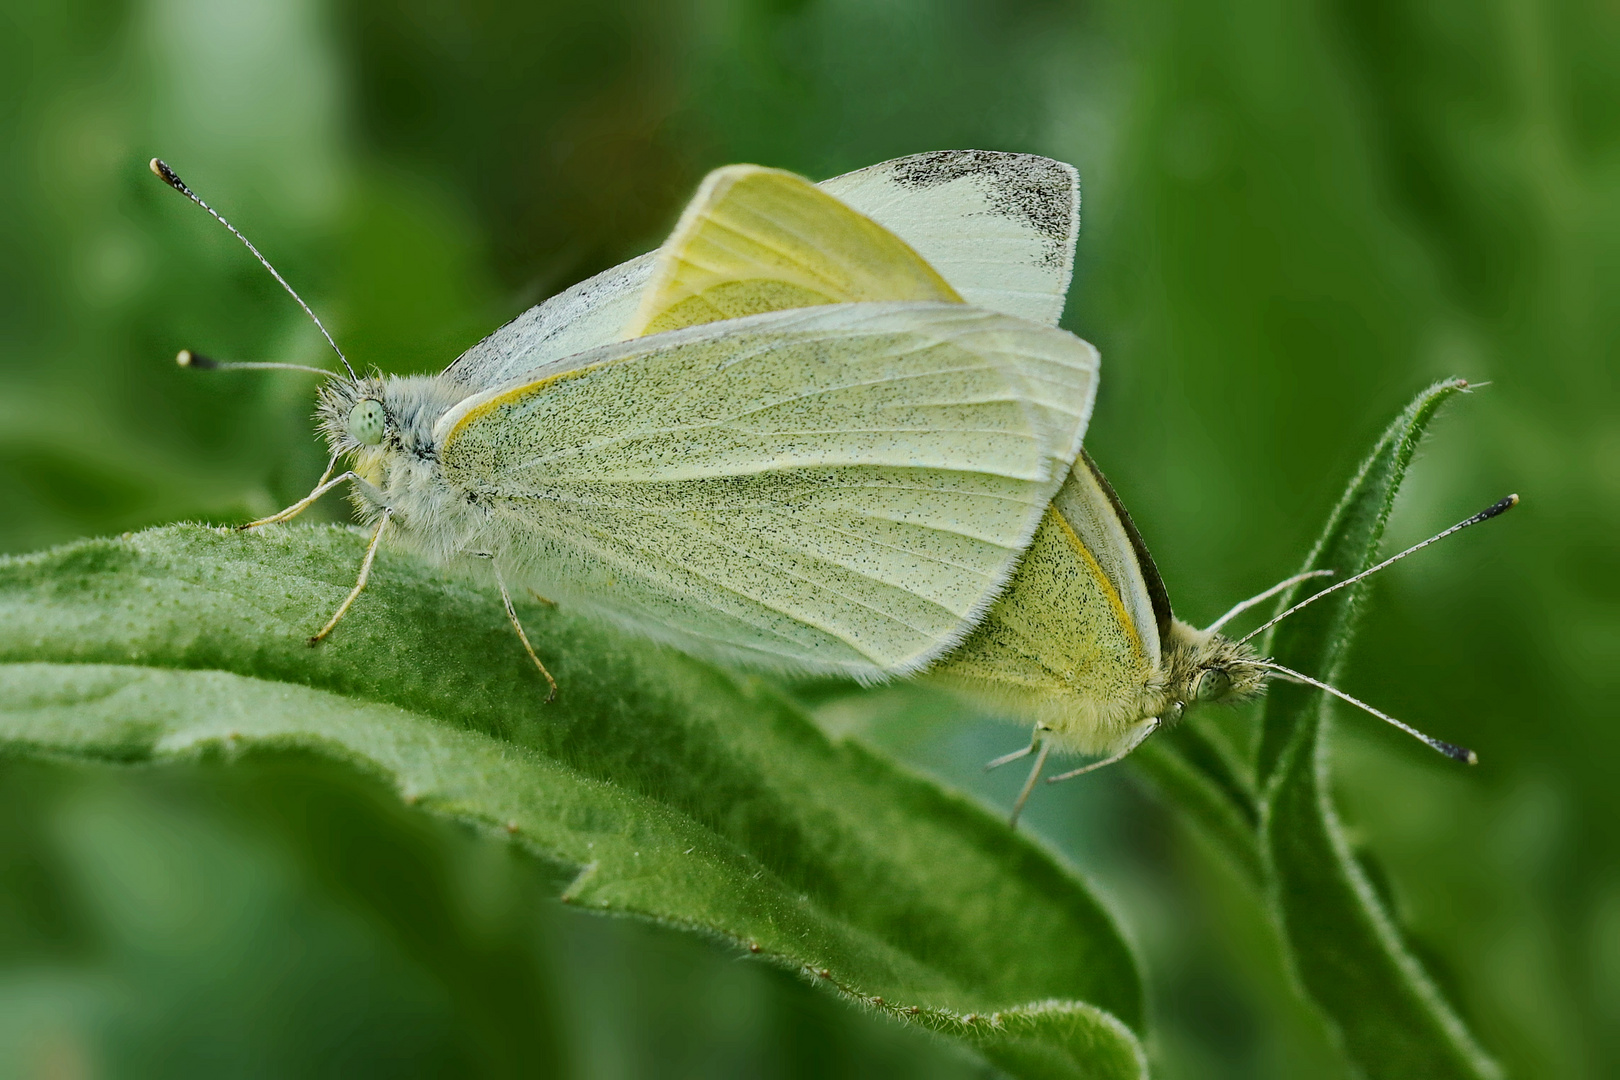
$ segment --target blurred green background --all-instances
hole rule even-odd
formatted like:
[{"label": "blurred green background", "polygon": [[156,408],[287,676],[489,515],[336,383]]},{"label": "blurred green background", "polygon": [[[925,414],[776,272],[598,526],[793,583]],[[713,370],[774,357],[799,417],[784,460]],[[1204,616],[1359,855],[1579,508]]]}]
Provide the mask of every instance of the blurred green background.
[{"label": "blurred green background", "polygon": [[[186,374],[170,361],[181,346],[233,358],[327,363],[314,330],[233,240],[145,172],[159,153],[278,262],[359,363],[401,373],[435,369],[527,304],[657,243],[706,168],[749,160],[822,177],[905,153],[963,146],[1043,152],[1078,165],[1085,223],[1065,325],[1102,348],[1105,376],[1088,444],[1138,518],[1183,615],[1204,621],[1295,567],[1369,441],[1422,384],[1452,374],[1491,383],[1440,422],[1398,510],[1390,541],[1412,541],[1516,489],[1526,500],[1515,514],[1401,565],[1377,587],[1346,688],[1482,756],[1469,771],[1349,714],[1336,727],[1341,804],[1432,970],[1485,1044],[1518,1076],[1599,1077],[1620,1074],[1620,724],[1620,376],[1620,7],[1586,2],[1092,3],[884,0],[601,0],[593,5],[270,0],[5,3],[0,27],[0,548],[14,552],[186,518],[235,521],[296,499],[320,470],[308,377],[285,373]],[[943,1045],[856,1013],[776,973],[675,934],[562,911],[538,873],[503,847],[401,809],[392,795],[306,759],[265,759],[232,766],[139,770],[0,761],[0,1059],[36,1076],[516,1073],[598,1076],[976,1075],[980,1068]],[[1148,967],[1156,1068],[1165,1077],[1335,1076],[1329,1041],[1289,989],[1253,900],[1152,795],[1123,768],[1040,795],[1028,823],[1075,862],[1116,910]],[[977,776],[978,763],[1017,744],[1020,733],[910,692],[862,735],[1004,805],[1019,778]]]}]

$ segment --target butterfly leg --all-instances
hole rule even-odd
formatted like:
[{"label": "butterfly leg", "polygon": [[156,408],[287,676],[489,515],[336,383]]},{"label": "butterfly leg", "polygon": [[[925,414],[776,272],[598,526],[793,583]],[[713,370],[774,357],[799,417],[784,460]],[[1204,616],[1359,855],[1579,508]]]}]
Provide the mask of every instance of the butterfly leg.
[{"label": "butterfly leg", "polygon": [[290,519],[305,510],[329,490],[348,480],[358,480],[359,476],[351,471],[329,480],[339,456],[334,455],[311,493],[299,501],[277,513],[239,526],[239,530],[245,530]]},{"label": "butterfly leg", "polygon": [[1105,767],[1118,762],[1135,750],[1160,726],[1160,719],[1152,718],[1139,725],[1138,731],[1125,747],[1109,757],[1086,765],[1068,772],[1047,778],[1047,783],[1054,783],[1070,779]]},{"label": "butterfly leg", "polygon": [[1020,815],[1043,770],[1050,751],[1050,741],[1041,740],[1035,762],[1015,802],[1009,817],[1009,828],[1015,829]]},{"label": "butterfly leg", "polygon": [[344,616],[363,590],[368,580],[381,539],[392,514],[392,509],[385,509],[366,551],[356,583],[350,592],[323,628],[308,640],[309,645],[315,646],[330,633]]},{"label": "butterfly leg", "polygon": [[984,771],[988,772],[1036,752],[1040,745],[1040,733],[1048,729],[1043,725],[1037,724],[1033,730],[1030,745],[997,758],[985,764]]},{"label": "butterfly leg", "polygon": [[544,702],[548,703],[556,698],[558,687],[556,681],[534,650],[519,620],[509,593],[496,564],[492,560],[491,565],[495,572],[496,581],[508,616],[530,658],[549,685],[549,692]]},{"label": "butterfly leg", "polygon": [[558,606],[557,602],[538,593],[531,588],[527,590],[532,598],[536,601],[551,608],[555,608]]},{"label": "butterfly leg", "polygon": [[331,479],[327,479],[338,460],[334,457],[314,490],[301,500],[273,515],[238,526],[239,531],[281,522],[297,516],[330,490],[346,482],[354,482],[370,492],[375,502],[384,504],[384,494],[352,470]]}]

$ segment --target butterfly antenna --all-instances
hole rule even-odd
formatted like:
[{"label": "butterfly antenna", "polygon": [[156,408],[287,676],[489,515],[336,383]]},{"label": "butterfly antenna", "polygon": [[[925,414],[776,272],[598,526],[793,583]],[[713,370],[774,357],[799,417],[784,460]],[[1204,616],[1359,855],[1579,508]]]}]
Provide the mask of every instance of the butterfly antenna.
[{"label": "butterfly antenna", "polygon": [[1512,494],[1482,511],[1395,555],[1368,569],[1318,592],[1291,607],[1255,629],[1238,641],[1238,645],[1245,643],[1297,612],[1334,592],[1352,585],[1388,567],[1410,555],[1461,530],[1496,517],[1519,503],[1518,494]]},{"label": "butterfly antenna", "polygon": [[331,377],[336,373],[330,370],[306,365],[278,362],[225,362],[188,350],[181,350],[176,357],[176,364],[183,368],[202,370],[290,370],[317,374],[326,377]]},{"label": "butterfly antenna", "polygon": [[[162,159],[152,158],[149,164],[151,171],[171,187],[203,209],[241,242],[298,304],[319,330],[339,358],[351,379],[357,380],[354,370],[320,319],[253,243],[189,188],[179,176]],[[180,356],[192,355],[192,362],[181,361],[181,366],[204,368],[267,366],[263,364],[241,364],[197,363],[195,355],[184,352]]]},{"label": "butterfly antenna", "polygon": [[1471,765],[1478,765],[1478,757],[1472,750],[1434,738],[1333,686],[1269,660],[1255,661],[1257,666],[1274,672],[1287,679],[1317,688],[1353,705],[1414,737],[1447,757]]},{"label": "butterfly antenna", "polygon": [[1329,569],[1319,569],[1299,573],[1281,581],[1266,590],[1235,605],[1206,628],[1205,632],[1214,632],[1237,616],[1257,605],[1298,584],[1313,577],[1332,576],[1335,572]]}]

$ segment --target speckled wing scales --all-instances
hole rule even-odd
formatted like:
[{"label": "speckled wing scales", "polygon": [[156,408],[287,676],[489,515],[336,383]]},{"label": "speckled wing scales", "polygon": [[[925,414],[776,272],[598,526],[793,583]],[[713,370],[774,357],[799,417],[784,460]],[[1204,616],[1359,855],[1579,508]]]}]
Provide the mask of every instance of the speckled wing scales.
[{"label": "speckled wing scales", "polygon": [[928,152],[882,163],[824,181],[819,187],[896,234],[950,282],[967,303],[1054,326],[1062,313],[1071,277],[1079,222],[1080,196],[1077,172],[1068,164],[1035,155],[976,150]]},{"label": "speckled wing scales", "polygon": [[1160,666],[1161,646],[1154,606],[1127,529],[1093,464],[1082,456],[1054,499],[1008,589],[961,646],[934,668],[932,674],[997,706],[1009,707],[1020,716],[1033,716],[1050,728],[1065,749],[1092,754],[1111,748],[1127,725],[1139,719],[1133,708]]},{"label": "speckled wing scales", "polygon": [[1051,513],[1061,518],[1083,547],[1087,561],[1096,565],[1115,597],[1129,627],[1134,651],[1139,651],[1148,663],[1157,668],[1162,657],[1162,634],[1167,631],[1170,618],[1168,598],[1162,599],[1162,610],[1152,591],[1155,586],[1162,592],[1163,586],[1128,516],[1089,454],[1082,454],[1052,503]]},{"label": "speckled wing scales", "polygon": [[1095,353],[1072,335],[963,306],[933,302],[812,307],[685,329],[606,347],[576,360],[569,371],[473,397],[446,415],[435,430],[444,475],[485,507],[494,536],[514,538],[500,557],[547,595],[568,598],[687,648],[773,666],[877,678],[916,670],[958,642],[989,604],[1017,560],[1064,473],[1055,464],[1078,434],[1058,429],[1029,402],[1024,370],[1040,369],[1088,403],[1095,383]]}]

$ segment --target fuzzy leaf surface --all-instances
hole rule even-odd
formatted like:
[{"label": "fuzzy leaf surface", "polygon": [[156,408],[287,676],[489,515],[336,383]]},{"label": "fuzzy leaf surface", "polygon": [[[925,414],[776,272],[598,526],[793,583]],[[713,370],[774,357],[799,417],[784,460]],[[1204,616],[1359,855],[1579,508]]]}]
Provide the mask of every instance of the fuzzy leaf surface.
[{"label": "fuzzy leaf surface", "polygon": [[[1269,691],[1264,710],[1257,768],[1263,787],[1260,845],[1274,907],[1298,981],[1338,1034],[1346,1054],[1363,1075],[1380,1080],[1494,1077],[1498,1071],[1404,942],[1398,927],[1356,858],[1332,802],[1329,747],[1322,729],[1325,694],[1309,686],[1278,682]],[[1443,402],[1466,388],[1464,382],[1440,382],[1419,395],[1384,433],[1344,495],[1304,569],[1332,568],[1342,579],[1371,565],[1400,485],[1427,426]],[[1352,638],[1359,586],[1339,591],[1278,625],[1265,651],[1287,667],[1330,682]]]},{"label": "fuzzy leaf surface", "polygon": [[365,542],[346,528],[281,527],[248,534],[181,525],[0,562],[0,740],[6,751],[144,763],[284,750],[318,753],[384,779],[422,810],[505,831],[556,872],[566,903],[697,931],[785,966],[845,998],[960,1040],[1017,1077],[1141,1077],[1141,981],[1132,955],[1109,916],[1074,874],[984,810],[849,743],[830,743],[795,706],[760,681],[729,674],[557,610],[523,605],[528,632],[563,688],[552,705],[488,588],[435,575],[385,550],[367,591],[327,644],[311,650],[304,642],[349,588]]}]

